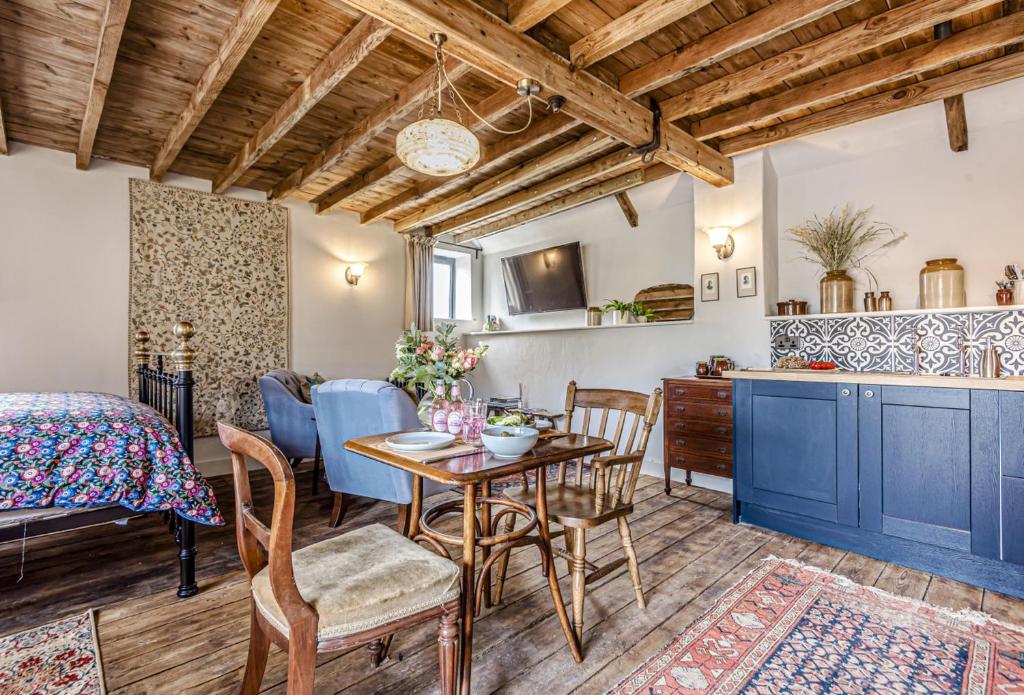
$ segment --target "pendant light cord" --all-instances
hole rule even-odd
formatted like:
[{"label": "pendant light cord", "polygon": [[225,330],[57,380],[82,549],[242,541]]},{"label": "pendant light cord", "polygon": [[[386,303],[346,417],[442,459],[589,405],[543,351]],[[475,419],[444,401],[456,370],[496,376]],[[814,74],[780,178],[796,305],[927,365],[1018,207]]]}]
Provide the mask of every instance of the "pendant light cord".
[{"label": "pendant light cord", "polygon": [[[525,97],[528,107],[528,118],[525,124],[520,128],[513,130],[506,130],[498,127],[476,112],[456,88],[449,77],[442,61],[439,61],[440,68],[444,78],[449,87],[449,91],[455,95],[472,115],[492,130],[498,133],[508,135],[514,135],[523,132],[531,125],[533,116],[532,99],[529,95]],[[453,102],[456,100],[452,96]],[[456,111],[458,107],[456,103]],[[440,48],[438,52],[440,55]]]}]

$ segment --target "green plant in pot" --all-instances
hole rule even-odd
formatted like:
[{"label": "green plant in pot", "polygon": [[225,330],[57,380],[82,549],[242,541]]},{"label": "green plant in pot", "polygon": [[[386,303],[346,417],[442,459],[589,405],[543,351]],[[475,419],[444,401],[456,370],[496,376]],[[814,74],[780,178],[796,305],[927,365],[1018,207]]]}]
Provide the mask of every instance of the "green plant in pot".
[{"label": "green plant in pot", "polygon": [[655,313],[647,308],[640,302],[635,302],[630,305],[630,312],[634,320],[640,323],[645,323],[653,321],[655,318]]},{"label": "green plant in pot", "polygon": [[786,233],[804,250],[803,259],[820,265],[824,272],[819,287],[822,313],[845,313],[854,311],[855,283],[848,271],[855,269],[863,269],[863,262],[869,257],[897,244],[906,237],[905,233],[897,233],[891,226],[869,220],[871,208],[855,210],[848,204],[840,210],[833,209],[825,218],[813,217],[802,224],[789,228]]},{"label": "green plant in pot", "polygon": [[633,303],[619,300],[609,300],[603,305],[602,309],[604,313],[609,314],[610,320],[610,325],[620,325],[629,322],[632,315]]}]

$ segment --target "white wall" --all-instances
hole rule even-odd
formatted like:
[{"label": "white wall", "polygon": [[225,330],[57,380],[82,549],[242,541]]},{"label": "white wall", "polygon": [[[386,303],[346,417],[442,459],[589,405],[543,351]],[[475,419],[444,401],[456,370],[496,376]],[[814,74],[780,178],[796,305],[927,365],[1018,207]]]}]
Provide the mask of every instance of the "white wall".
[{"label": "white wall", "polygon": [[[582,241],[590,305],[598,305],[611,298],[630,300],[643,287],[670,282],[696,283],[695,277],[704,272],[720,272],[721,300],[712,304],[697,301],[694,323],[618,329],[501,334],[469,337],[470,344],[487,343],[491,349],[472,378],[483,395],[515,395],[522,382],[528,406],[562,409],[566,385],[573,378],[581,386],[620,388],[649,392],[661,385],[663,377],[692,374],[695,362],[714,353],[731,353],[743,365],[767,365],[767,326],[763,319],[763,299],[735,297],[735,269],[762,263],[761,247],[763,192],[766,178],[764,157],[758,153],[737,159],[737,185],[717,190],[679,174],[629,191],[641,219],[638,229],[629,229],[614,199],[606,199],[484,240],[483,312],[500,316],[506,329],[584,325],[583,311],[509,317],[499,265],[500,257],[576,240]],[[721,224],[735,225],[737,251],[729,261],[719,261],[702,231],[694,232],[694,224],[700,229]],[[653,432],[644,469],[660,476],[663,460],[661,423]],[[695,475],[697,483],[730,491],[732,485],[724,479]]]},{"label": "white wall", "polygon": [[[89,172],[75,170],[73,155],[14,143],[9,157],[0,157],[0,210],[4,210],[0,231],[0,310],[5,326],[0,343],[0,391],[94,390],[125,394],[128,388],[128,297],[129,219],[128,178],[147,178],[145,169],[95,160]],[[292,367],[305,374],[316,370],[328,377],[385,377],[393,365],[393,344],[402,323],[404,249],[401,238],[385,223],[361,227],[356,216],[348,213],[317,217],[306,203],[289,203],[291,238]],[[197,460],[207,472],[224,454],[210,441],[197,443]],[[368,262],[367,272],[356,288],[344,281],[344,260]],[[208,191],[210,182],[169,176],[166,183]],[[231,195],[262,201],[263,193],[233,189]],[[199,360],[217,357],[198,355]]]},{"label": "white wall", "polygon": [[[882,289],[892,290],[896,308],[916,308],[918,300],[918,272],[929,258],[958,257],[966,272],[968,306],[994,305],[995,279],[1002,278],[1004,264],[1024,261],[1024,79],[965,94],[970,150],[956,154],[949,149],[942,103],[930,104],[772,148],[772,157],[779,174],[779,226],[782,231],[816,214],[822,216],[848,202],[859,208],[874,206],[873,218],[890,224],[909,235],[901,244],[867,263],[877,277]],[[780,234],[780,298],[808,299],[816,312],[818,305],[818,267],[799,259],[800,251],[784,232]],[[865,275],[857,274],[860,293],[867,289]]]}]

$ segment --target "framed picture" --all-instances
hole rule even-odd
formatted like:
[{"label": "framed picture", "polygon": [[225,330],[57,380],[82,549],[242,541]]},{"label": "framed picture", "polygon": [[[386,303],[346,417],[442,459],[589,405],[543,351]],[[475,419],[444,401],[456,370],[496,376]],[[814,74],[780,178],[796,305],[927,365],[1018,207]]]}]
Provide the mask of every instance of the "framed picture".
[{"label": "framed picture", "polygon": [[757,295],[756,267],[747,267],[736,270],[737,294],[737,298],[753,297]]},{"label": "framed picture", "polygon": [[711,302],[719,300],[719,273],[708,273],[701,275],[701,302]]}]

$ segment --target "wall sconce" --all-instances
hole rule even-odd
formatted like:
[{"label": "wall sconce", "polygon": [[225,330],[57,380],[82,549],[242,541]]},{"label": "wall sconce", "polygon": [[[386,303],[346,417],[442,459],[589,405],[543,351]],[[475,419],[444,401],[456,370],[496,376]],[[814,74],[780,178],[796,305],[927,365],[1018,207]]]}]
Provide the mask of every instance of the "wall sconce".
[{"label": "wall sconce", "polygon": [[349,284],[354,286],[358,285],[360,278],[364,275],[367,264],[365,263],[350,263],[345,270],[345,278]]},{"label": "wall sconce", "polygon": [[725,226],[706,227],[705,231],[719,259],[724,260],[732,256],[734,251],[735,245],[734,240],[731,234],[733,228]]}]

